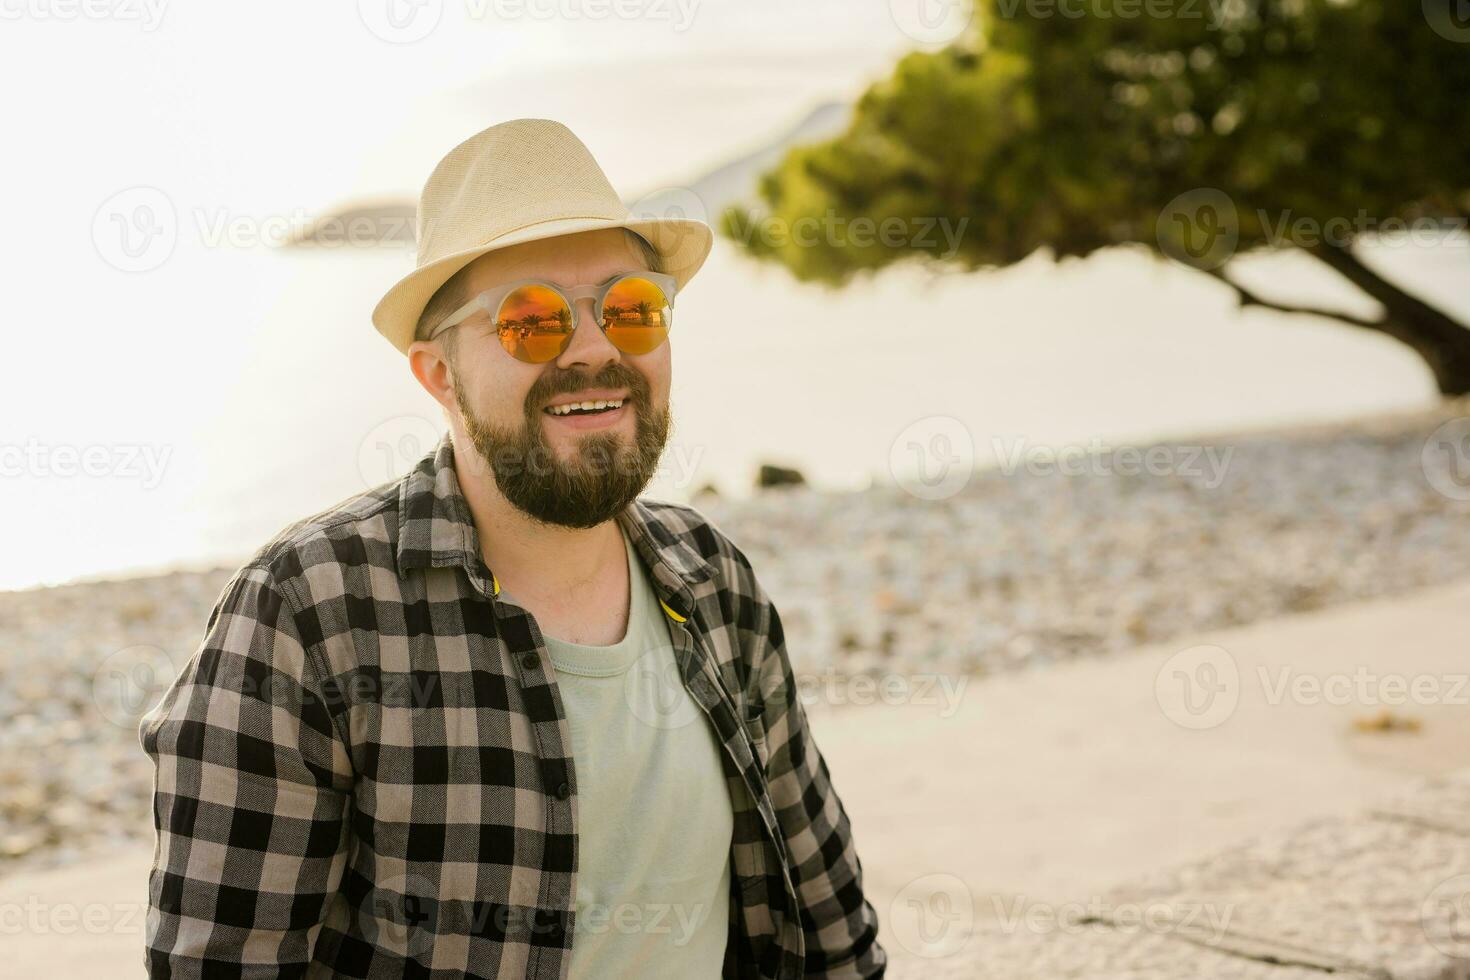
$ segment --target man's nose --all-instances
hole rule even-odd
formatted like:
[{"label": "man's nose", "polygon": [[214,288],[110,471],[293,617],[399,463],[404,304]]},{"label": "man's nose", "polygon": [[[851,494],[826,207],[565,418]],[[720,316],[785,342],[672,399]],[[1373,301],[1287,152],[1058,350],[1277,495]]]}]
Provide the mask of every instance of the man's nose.
[{"label": "man's nose", "polygon": [[566,350],[557,358],[557,367],[565,369],[581,366],[595,373],[607,363],[620,361],[620,352],[610,343],[602,329],[593,299],[589,297],[577,303],[574,308],[574,332]]}]

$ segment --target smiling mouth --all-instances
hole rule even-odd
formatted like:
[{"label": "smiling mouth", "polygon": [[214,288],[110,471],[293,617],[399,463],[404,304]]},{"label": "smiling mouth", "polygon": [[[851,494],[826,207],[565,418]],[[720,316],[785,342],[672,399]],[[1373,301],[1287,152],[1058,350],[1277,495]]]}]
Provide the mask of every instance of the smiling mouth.
[{"label": "smiling mouth", "polygon": [[619,409],[626,403],[626,399],[615,399],[578,402],[555,406],[549,406],[543,409],[544,413],[557,417],[561,417],[605,414]]}]

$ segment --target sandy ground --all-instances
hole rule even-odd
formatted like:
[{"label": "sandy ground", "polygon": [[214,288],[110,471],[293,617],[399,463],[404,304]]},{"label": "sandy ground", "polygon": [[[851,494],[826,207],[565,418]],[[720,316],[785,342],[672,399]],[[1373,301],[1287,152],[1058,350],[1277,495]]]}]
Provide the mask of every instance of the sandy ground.
[{"label": "sandy ground", "polygon": [[[864,863],[866,890],[885,923],[881,932],[895,959],[911,953],[901,938],[915,935],[913,903],[940,892],[954,896],[953,875],[967,887],[977,923],[1002,916],[1015,903],[1085,902],[1122,881],[1192,859],[1219,846],[1358,806],[1431,774],[1470,766],[1470,656],[1470,582],[1407,597],[1344,607],[1207,635],[1127,655],[974,682],[948,720],[932,707],[838,708],[813,717],[820,742],[849,813]],[[1223,655],[1200,645],[1222,649],[1236,666],[1238,703],[1227,717],[1225,693],[1211,712],[1191,717],[1170,694],[1174,671],[1199,672],[1201,656],[1225,669]],[[1353,723],[1386,710],[1420,722],[1420,732],[1364,733]],[[1421,686],[1419,703],[1401,703],[1396,678]],[[1166,677],[1164,710],[1155,689],[1161,673]],[[1187,728],[1173,720],[1220,723],[1208,728]]]},{"label": "sandy ground", "polygon": [[[1120,881],[1193,858],[1223,844],[1354,807],[1403,787],[1419,775],[1470,766],[1470,720],[1465,637],[1470,635],[1470,581],[1410,596],[1292,617],[1117,656],[972,682],[947,694],[910,678],[908,703],[815,703],[807,710],[850,818],[864,863],[867,890],[883,921],[882,939],[896,959],[911,957],[912,905],[962,884],[980,922],[1015,902],[1085,901]],[[0,878],[0,977],[140,976],[147,848],[135,848],[64,869]],[[1384,711],[1420,722],[1419,732],[1361,733],[1353,723]],[[854,701],[867,695],[857,688],[828,689],[825,701]]]}]

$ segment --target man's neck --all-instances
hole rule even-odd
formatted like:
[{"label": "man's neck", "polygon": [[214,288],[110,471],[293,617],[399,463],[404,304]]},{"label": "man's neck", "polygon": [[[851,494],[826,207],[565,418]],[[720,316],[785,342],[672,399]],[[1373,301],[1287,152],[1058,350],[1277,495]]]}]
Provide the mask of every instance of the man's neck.
[{"label": "man's neck", "polygon": [[621,531],[614,518],[587,529],[561,527],[537,521],[508,501],[501,493],[488,466],[472,448],[464,449],[457,442],[454,447],[456,474],[476,528],[482,557],[503,586],[524,597],[576,595],[605,580],[614,563],[624,566],[626,555]]}]

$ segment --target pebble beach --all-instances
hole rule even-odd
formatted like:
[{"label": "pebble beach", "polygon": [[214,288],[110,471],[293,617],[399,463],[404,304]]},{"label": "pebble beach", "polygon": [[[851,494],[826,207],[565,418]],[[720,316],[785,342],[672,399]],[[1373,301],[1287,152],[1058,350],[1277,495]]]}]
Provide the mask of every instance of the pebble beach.
[{"label": "pebble beach", "polygon": [[[1470,486],[1462,494],[1425,449],[1445,423],[1470,411],[1464,404],[1418,414],[1291,432],[1257,433],[1159,445],[1159,458],[1188,459],[1205,446],[1227,463],[1217,471],[1124,472],[1102,460],[1072,476],[1025,467],[973,473],[964,487],[940,499],[923,499],[896,485],[839,493],[798,486],[764,491],[744,500],[702,496],[694,504],[744,550],[779,609],[793,666],[801,676],[934,675],[977,678],[1079,658],[1108,656],[1193,633],[1422,589],[1470,576]],[[151,841],[151,766],[138,745],[136,720],[145,708],[115,694],[124,679],[156,684],[191,655],[231,569],[224,568],[0,593],[0,828],[0,876],[17,869],[70,864],[98,848]]]}]

